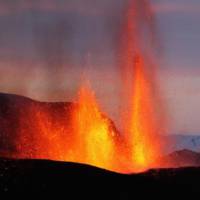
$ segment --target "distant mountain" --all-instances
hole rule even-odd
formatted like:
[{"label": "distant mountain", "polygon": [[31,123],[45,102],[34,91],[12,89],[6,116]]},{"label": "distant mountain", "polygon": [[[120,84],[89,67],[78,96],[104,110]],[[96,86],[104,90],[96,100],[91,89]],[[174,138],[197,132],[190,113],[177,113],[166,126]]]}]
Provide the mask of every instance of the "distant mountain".
[{"label": "distant mountain", "polygon": [[200,133],[198,137],[198,135],[171,135],[167,136],[169,141],[169,146],[168,144],[167,151],[168,153],[171,152],[186,149],[197,152],[200,152]]},{"label": "distant mountain", "polygon": [[176,151],[167,155],[162,157],[160,162],[162,165],[162,167],[169,168],[173,168],[173,167],[177,168],[182,167],[187,167],[196,166],[200,167],[200,153],[199,153],[184,149],[185,150]]}]

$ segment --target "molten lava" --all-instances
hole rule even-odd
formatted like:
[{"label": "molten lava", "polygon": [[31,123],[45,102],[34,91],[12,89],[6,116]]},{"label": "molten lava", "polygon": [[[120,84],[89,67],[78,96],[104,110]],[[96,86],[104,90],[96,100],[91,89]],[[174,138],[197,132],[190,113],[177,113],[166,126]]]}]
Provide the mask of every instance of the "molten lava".
[{"label": "molten lava", "polygon": [[148,79],[145,75],[142,58],[138,57],[135,64],[134,77],[133,94],[131,99],[129,120],[126,126],[128,127],[128,136],[131,147],[130,149],[132,158],[131,159],[133,164],[133,168],[137,171],[144,170],[153,167],[154,162],[158,159],[161,154],[160,144],[158,140],[159,136],[157,131],[158,131],[157,125],[155,122],[155,116],[153,104],[153,100],[151,88]]},{"label": "molten lava", "polygon": [[79,92],[79,96],[76,108],[73,115],[73,130],[76,137],[76,142],[75,146],[76,150],[76,154],[75,161],[77,161],[108,169],[112,169],[113,162],[114,146],[114,140],[115,132],[112,131],[110,122],[107,118],[103,116],[97,103],[94,95],[91,90],[87,87],[82,87]]},{"label": "molten lava", "polygon": [[114,125],[107,117],[103,115],[97,102],[94,94],[87,84],[81,87],[78,94],[77,102],[70,105],[70,109],[66,108],[56,115],[54,112],[57,112],[57,107],[53,108],[53,112],[51,114],[51,108],[47,106],[31,105],[30,107],[26,108],[20,120],[19,135],[17,142],[17,155],[12,155],[19,158],[43,159],[47,159],[60,161],[64,161],[89,164],[114,171],[119,171],[116,160],[114,160],[115,150],[115,143],[117,135]]},{"label": "molten lava", "polygon": [[[126,142],[129,148],[128,159],[131,164],[131,169],[134,171],[142,171],[155,166],[158,165],[157,160],[162,154],[161,150],[160,131],[159,124],[157,118],[158,118],[155,107],[159,105],[158,99],[154,91],[154,78],[153,69],[145,57],[142,48],[142,43],[140,40],[141,35],[140,30],[144,23],[138,15],[139,10],[143,4],[145,5],[144,14],[148,19],[152,19],[150,8],[147,1],[137,1],[131,0],[130,3],[128,12],[127,12],[125,25],[123,29],[122,62],[121,69],[122,79],[123,103],[122,118],[123,129],[126,134]],[[154,34],[154,27],[152,27],[152,21],[147,22],[153,34]]]},{"label": "molten lava", "polygon": [[57,115],[55,112],[59,106],[51,110],[48,106],[44,107],[36,106],[32,105],[22,117],[17,144],[17,149],[18,157],[29,158],[34,158],[69,161],[88,164],[114,171],[126,173],[129,172],[139,172],[155,166],[158,158],[161,154],[161,142],[159,138],[160,131],[155,109],[156,105],[153,83],[154,82],[152,74],[149,69],[147,71],[147,66],[150,67],[147,62],[139,42],[137,6],[143,5],[142,2],[146,5],[145,9],[148,10],[148,5],[146,0],[135,1],[131,3],[126,19],[126,25],[123,29],[124,35],[122,57],[122,78],[123,82],[122,87],[123,93],[122,98],[124,107],[122,117],[124,120],[122,121],[124,133],[119,134],[111,121],[106,116],[102,114],[100,107],[97,102],[94,94],[87,84],[82,86],[78,94],[77,102],[72,104],[70,107],[66,105]]}]

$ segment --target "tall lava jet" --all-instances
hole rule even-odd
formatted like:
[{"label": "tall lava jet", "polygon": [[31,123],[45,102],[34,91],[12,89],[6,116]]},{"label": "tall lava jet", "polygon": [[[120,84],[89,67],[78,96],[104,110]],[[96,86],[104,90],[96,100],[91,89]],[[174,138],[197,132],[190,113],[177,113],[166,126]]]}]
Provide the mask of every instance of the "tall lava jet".
[{"label": "tall lava jet", "polygon": [[162,119],[160,119],[161,113],[164,114],[161,110],[159,98],[159,93],[156,89],[155,74],[155,64],[153,54],[152,52],[157,45],[155,40],[156,36],[156,30],[153,13],[149,3],[147,0],[129,0],[129,7],[123,27],[123,33],[121,53],[120,52],[121,57],[122,91],[123,106],[122,115],[122,122],[128,147],[128,159],[131,164],[132,171],[141,171],[159,164],[155,163],[162,154],[162,144],[160,139],[161,131],[163,131],[165,126]]}]

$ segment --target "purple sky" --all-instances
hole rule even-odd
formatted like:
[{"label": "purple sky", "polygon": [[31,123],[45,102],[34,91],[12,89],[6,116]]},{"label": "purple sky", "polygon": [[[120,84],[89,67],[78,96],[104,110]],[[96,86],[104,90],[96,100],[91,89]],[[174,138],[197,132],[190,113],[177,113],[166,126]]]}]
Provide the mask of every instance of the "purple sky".
[{"label": "purple sky", "polygon": [[[10,1],[4,0],[0,0],[0,91],[20,94],[31,97],[35,99],[48,101],[73,100],[80,82],[80,78],[83,71],[88,75],[97,94],[98,99],[102,104],[104,109],[115,119],[117,118],[117,111],[118,103],[117,96],[119,84],[115,58],[118,46],[119,29],[118,25],[122,15],[125,0],[14,0]],[[172,132],[176,133],[195,134],[200,134],[200,65],[200,27],[199,23],[200,19],[200,0],[152,0],[152,6],[155,11],[161,37],[161,41],[163,48],[163,57],[159,59],[160,67],[159,77],[160,79],[162,92],[170,118],[173,123]]]}]

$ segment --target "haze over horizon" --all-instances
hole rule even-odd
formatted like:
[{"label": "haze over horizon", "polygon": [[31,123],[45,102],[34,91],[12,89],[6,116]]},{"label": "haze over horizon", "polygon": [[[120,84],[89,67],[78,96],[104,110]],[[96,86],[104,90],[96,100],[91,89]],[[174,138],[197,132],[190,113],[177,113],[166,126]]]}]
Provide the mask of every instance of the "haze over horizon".
[{"label": "haze over horizon", "polygon": [[[84,4],[82,0],[41,0],[29,1],[18,0],[10,1],[0,0],[0,24],[1,28],[0,35],[0,92],[12,93],[30,97],[37,100],[46,101],[72,101],[75,97],[82,78],[83,70],[85,75],[89,79],[104,110],[116,121],[118,110],[119,77],[116,58],[118,45],[119,33],[119,22],[123,14],[124,4],[124,0],[84,0]],[[200,49],[200,26],[198,26],[200,18],[200,2],[197,0],[152,0],[152,6],[155,12],[163,50],[162,58],[157,60],[160,65],[159,75],[160,87],[172,125],[172,130],[175,133],[194,134],[200,134],[200,108],[199,104],[200,100],[200,59],[199,55]]]}]

